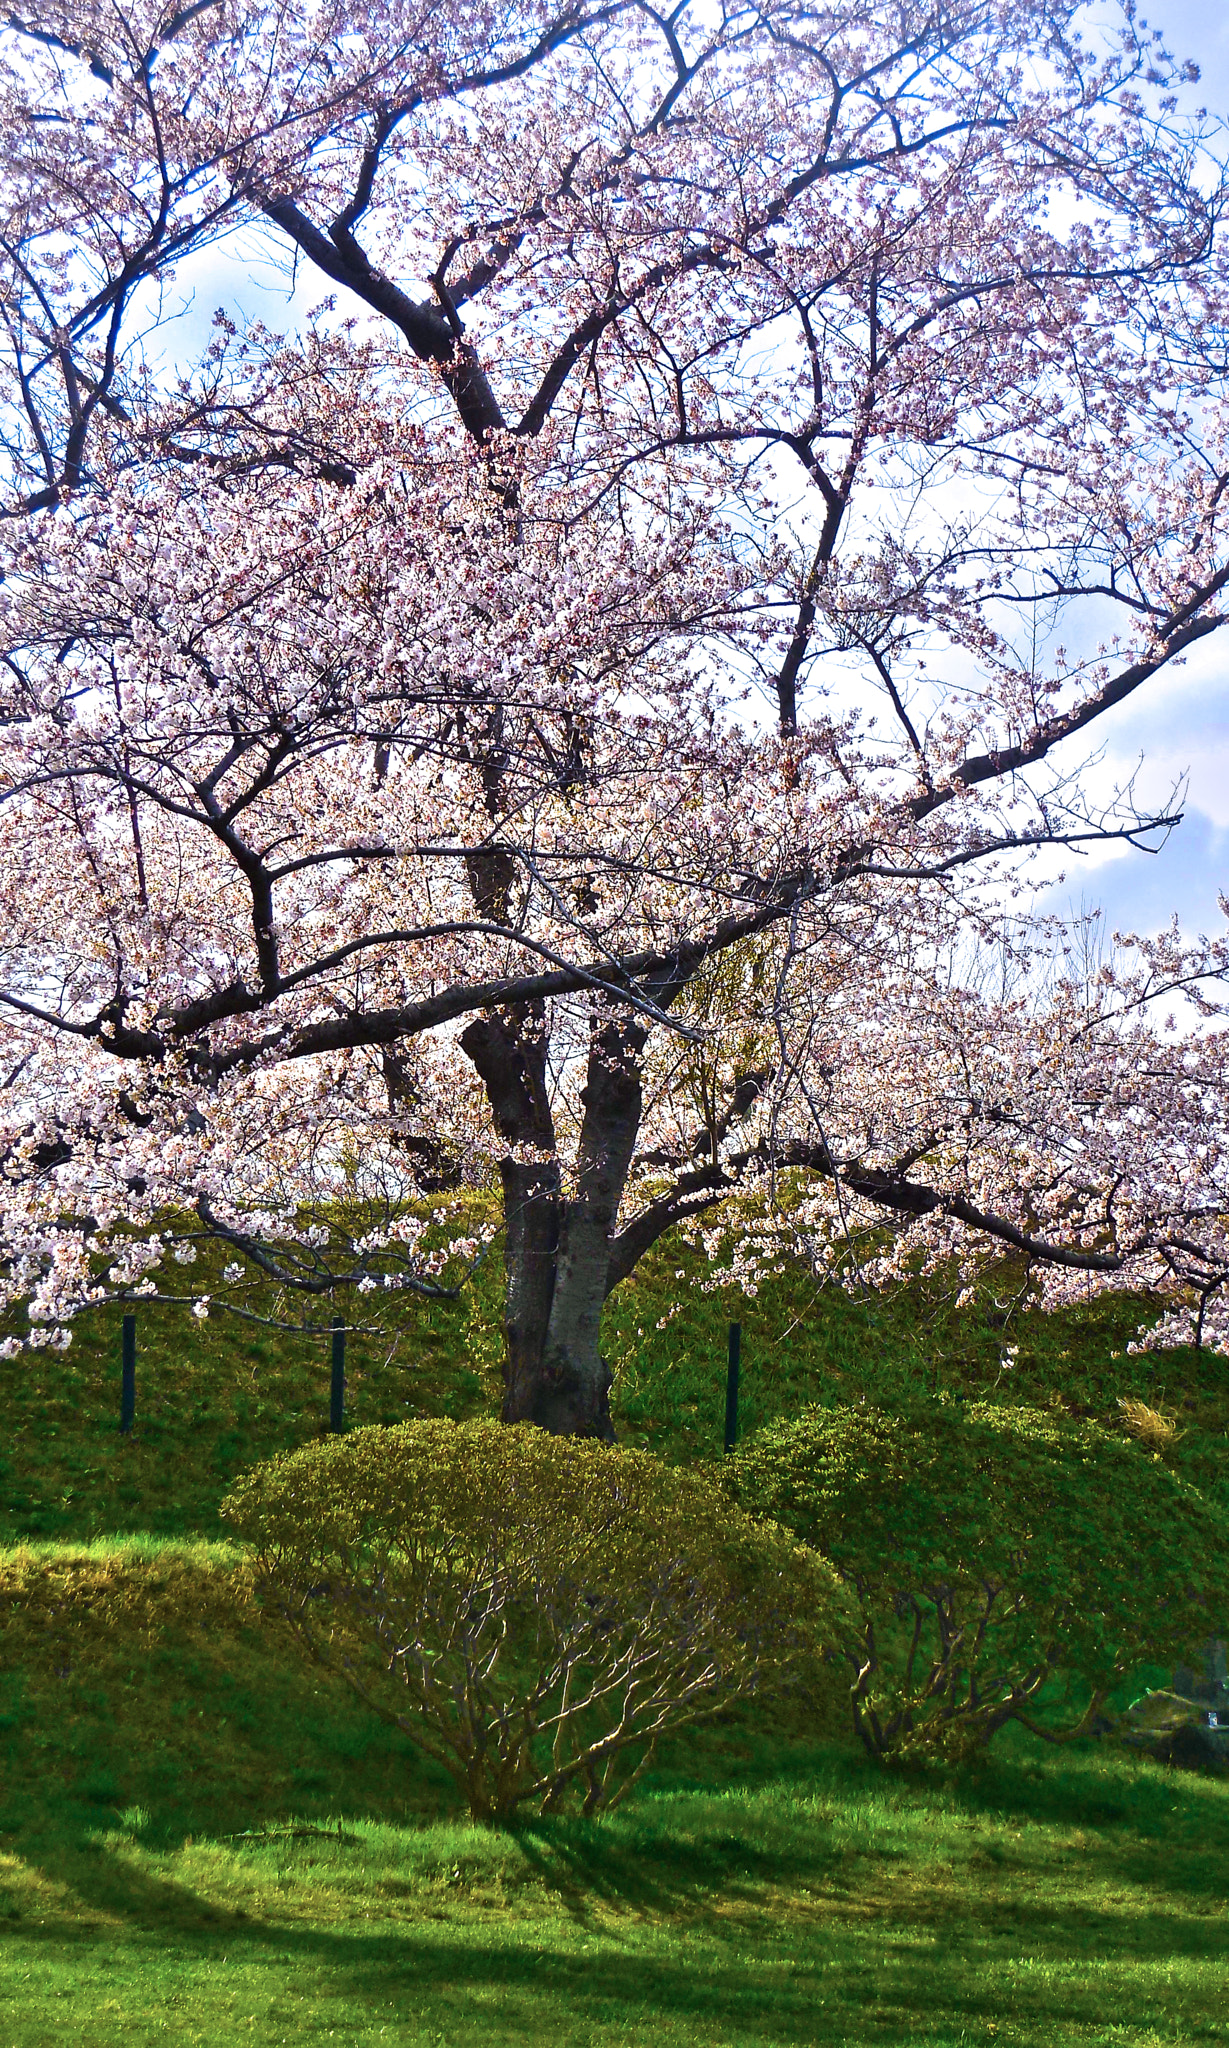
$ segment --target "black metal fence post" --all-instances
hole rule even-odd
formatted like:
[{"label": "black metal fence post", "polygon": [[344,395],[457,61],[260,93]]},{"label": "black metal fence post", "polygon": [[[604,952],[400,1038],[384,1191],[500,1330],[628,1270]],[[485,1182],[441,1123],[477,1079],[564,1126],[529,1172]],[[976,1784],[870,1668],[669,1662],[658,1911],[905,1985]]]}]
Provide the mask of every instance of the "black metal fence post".
[{"label": "black metal fence post", "polygon": [[129,1314],[124,1316],[122,1326],[122,1372],[120,1428],[121,1433],[130,1433],[134,1423],[135,1407],[136,1316]]},{"label": "black metal fence post", "polygon": [[728,1358],[725,1421],[724,1449],[727,1454],[734,1449],[737,1441],[741,1337],[741,1324],[731,1323],[728,1330]]},{"label": "black metal fence post", "polygon": [[345,1370],[345,1327],[342,1317],[334,1317],[332,1333],[332,1362],[330,1404],[330,1429],[332,1433],[342,1433],[344,1428]]}]

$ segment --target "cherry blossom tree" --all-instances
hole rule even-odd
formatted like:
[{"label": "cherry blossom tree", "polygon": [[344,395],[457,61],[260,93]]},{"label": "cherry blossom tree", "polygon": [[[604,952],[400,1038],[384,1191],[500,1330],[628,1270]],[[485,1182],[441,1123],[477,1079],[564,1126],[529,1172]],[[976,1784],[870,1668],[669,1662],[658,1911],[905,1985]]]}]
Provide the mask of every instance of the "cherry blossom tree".
[{"label": "cherry blossom tree", "polygon": [[[1204,1324],[1223,1277],[1220,1038],[1167,1032],[1152,1016],[1159,989],[1179,983],[1214,1008],[1223,952],[1171,948],[1051,993],[986,995],[969,964],[988,953],[1029,977],[1028,860],[1115,837],[1153,845],[1179,815],[1094,802],[1083,768],[1090,728],[1225,623],[1227,281],[1216,124],[1183,124],[1172,94],[1184,73],[1137,18],[1030,0],[740,5],[283,6],[204,0],[176,11],[57,0],[9,14],[2,42],[5,517],[1,520],[4,1287],[49,1342],[90,1302],[166,1292],[203,1237],[231,1247],[219,1303],[252,1271],[319,1298],[448,1285],[479,1250],[462,1195],[500,1182],[506,1238],[507,1417],[588,1434],[610,1432],[601,1304],[661,1234],[753,1184],[816,1258],[868,1216],[895,1227],[863,1266],[1013,1247],[1069,1285],[1170,1281]],[[177,297],[230,242],[332,294],[289,336],[223,308],[199,363],[175,356]]]}]

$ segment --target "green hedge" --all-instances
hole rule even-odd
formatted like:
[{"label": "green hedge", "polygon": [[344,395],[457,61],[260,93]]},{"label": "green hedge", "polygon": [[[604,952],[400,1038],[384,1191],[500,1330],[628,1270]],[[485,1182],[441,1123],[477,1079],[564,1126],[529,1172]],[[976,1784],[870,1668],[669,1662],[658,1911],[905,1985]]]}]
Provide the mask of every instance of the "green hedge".
[{"label": "green hedge", "polygon": [[762,1431],[728,1462],[724,1480],[734,1500],[758,1518],[777,1521],[832,1563],[851,1599],[850,1619],[832,1653],[848,1668],[854,1727],[876,1756],[922,1744],[968,1754],[1013,1718],[1054,1740],[1088,1730],[1113,1689],[1146,1659],[1167,1662],[1229,1619],[1229,1531],[1218,1511],[1156,1456],[1089,1426],[1037,1409],[929,1400],[894,1414],[866,1405],[815,1410]]},{"label": "green hedge", "polygon": [[336,1437],[257,1468],[229,1494],[222,1513],[255,1548],[259,1580],[311,1655],[338,1671],[366,1702],[452,1771],[477,1819],[503,1820],[527,1800],[549,1812],[574,1795],[589,1814],[613,1807],[644,1767],[660,1733],[705,1718],[812,1657],[816,1625],[835,1640],[840,1597],[831,1568],[775,1526],[760,1527],[731,1506],[718,1488],[642,1453],[485,1422],[424,1421]]}]

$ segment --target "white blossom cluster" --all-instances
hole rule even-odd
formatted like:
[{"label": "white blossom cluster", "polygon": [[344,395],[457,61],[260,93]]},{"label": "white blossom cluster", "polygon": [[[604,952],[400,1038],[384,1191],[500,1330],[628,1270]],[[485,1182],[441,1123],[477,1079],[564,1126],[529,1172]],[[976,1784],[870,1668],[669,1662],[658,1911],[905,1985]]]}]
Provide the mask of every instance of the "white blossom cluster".
[{"label": "white blossom cluster", "polygon": [[[509,1350],[577,1359],[598,1387],[600,1300],[671,1225],[694,1226],[749,1291],[787,1254],[864,1285],[1017,1252],[1048,1302],[1102,1287],[1162,1289],[1160,1340],[1228,1344],[1222,941],[1135,943],[1097,971],[1039,976],[1054,935],[1029,921],[1037,856],[1118,837],[1152,845],[1174,818],[1093,804],[1080,769],[1098,721],[1224,624],[1229,574],[1229,273],[1210,133],[1180,127],[1171,90],[1183,73],[1136,17],[1051,0],[648,10],[639,5],[212,4],[181,10],[58,0],[1,30],[4,352],[0,375],[0,1306],[26,1306],[30,1344],[65,1344],[73,1316],[107,1299],[189,1298],[202,1319],[259,1280],[367,1314],[400,1288],[455,1289],[487,1247],[480,1200],[500,1189],[507,1233]],[[158,368],[179,263],[221,239],[257,232],[333,297],[292,337],[223,309],[199,364]]]}]

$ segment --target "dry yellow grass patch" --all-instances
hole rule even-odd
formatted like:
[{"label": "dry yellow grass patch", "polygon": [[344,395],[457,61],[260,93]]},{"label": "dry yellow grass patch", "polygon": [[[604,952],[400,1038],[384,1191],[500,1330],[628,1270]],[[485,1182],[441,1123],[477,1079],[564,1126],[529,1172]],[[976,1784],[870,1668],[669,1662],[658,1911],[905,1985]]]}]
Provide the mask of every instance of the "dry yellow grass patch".
[{"label": "dry yellow grass patch", "polygon": [[1124,1426],[1129,1433],[1149,1449],[1162,1452],[1175,1444],[1184,1433],[1178,1427],[1173,1417],[1135,1397],[1121,1397],[1117,1404],[1122,1415]]}]

